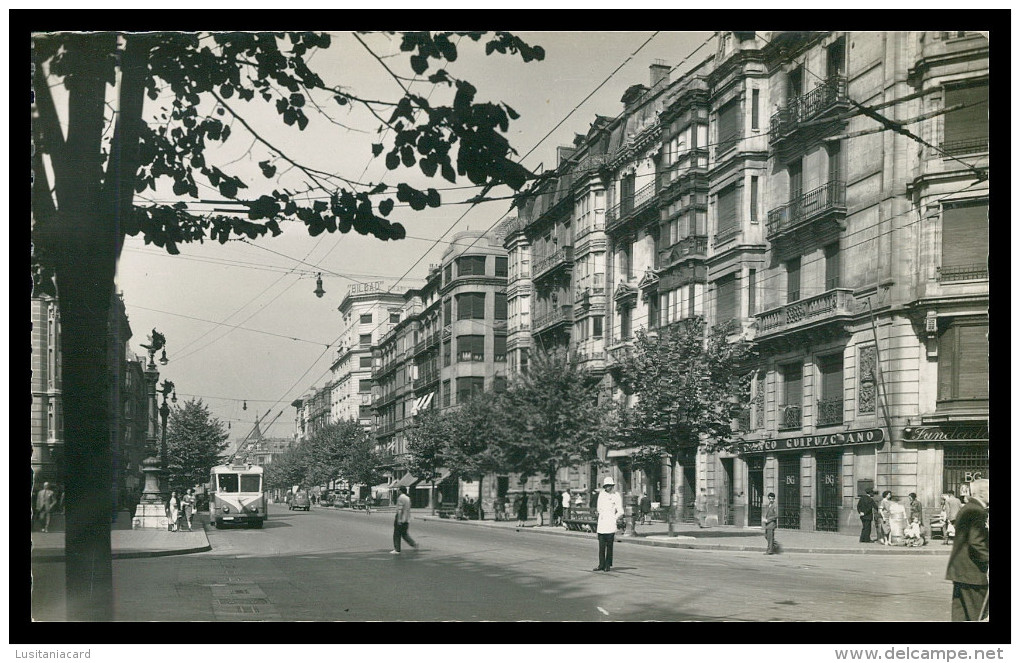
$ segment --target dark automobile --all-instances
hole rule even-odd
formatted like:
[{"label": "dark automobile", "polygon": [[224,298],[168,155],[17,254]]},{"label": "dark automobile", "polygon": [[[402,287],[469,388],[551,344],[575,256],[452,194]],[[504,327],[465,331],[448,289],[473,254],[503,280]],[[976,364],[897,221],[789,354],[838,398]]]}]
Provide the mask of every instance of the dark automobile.
[{"label": "dark automobile", "polygon": [[308,494],[304,491],[299,491],[290,499],[289,510],[302,509],[306,511],[310,511],[310,500]]}]

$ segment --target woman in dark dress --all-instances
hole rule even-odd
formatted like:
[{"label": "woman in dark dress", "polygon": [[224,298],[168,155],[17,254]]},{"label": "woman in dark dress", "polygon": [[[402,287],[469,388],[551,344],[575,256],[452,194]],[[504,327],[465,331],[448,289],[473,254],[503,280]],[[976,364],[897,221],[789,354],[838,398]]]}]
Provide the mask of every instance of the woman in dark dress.
[{"label": "woman in dark dress", "polygon": [[517,526],[523,526],[528,517],[528,513],[527,494],[525,493],[521,495],[517,510]]}]

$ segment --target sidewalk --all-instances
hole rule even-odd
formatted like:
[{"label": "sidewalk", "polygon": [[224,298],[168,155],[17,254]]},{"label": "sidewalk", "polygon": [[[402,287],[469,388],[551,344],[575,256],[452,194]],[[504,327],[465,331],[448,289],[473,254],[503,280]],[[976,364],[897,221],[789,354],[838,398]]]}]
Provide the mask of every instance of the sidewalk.
[{"label": "sidewalk", "polygon": [[[178,555],[209,551],[211,547],[205,529],[208,518],[208,512],[195,513],[192,532],[185,531],[173,532],[161,530],[132,530],[130,517],[126,511],[118,514],[117,522],[111,524],[111,546],[113,559],[126,559]],[[33,563],[65,561],[65,540],[62,517],[52,519],[49,532],[35,531],[31,532],[32,548],[31,558]]]},{"label": "sidewalk", "polygon": [[[677,526],[678,536],[669,536],[666,523],[657,522],[636,527],[636,536],[617,535],[617,542],[641,545],[704,550],[765,552],[765,540],[762,529],[727,526],[700,528],[695,524],[681,524]],[[943,545],[940,538],[923,547],[913,548],[860,543],[857,536],[825,532],[814,532],[778,529],[775,537],[782,553],[847,554],[938,555],[949,555],[951,545]],[[412,509],[412,517],[425,521],[439,521],[479,527],[489,527],[560,536],[594,538],[594,533],[576,532],[549,525],[539,526],[536,519],[529,520],[523,528],[516,527],[516,521],[474,521],[447,519],[432,515],[429,509]]]}]

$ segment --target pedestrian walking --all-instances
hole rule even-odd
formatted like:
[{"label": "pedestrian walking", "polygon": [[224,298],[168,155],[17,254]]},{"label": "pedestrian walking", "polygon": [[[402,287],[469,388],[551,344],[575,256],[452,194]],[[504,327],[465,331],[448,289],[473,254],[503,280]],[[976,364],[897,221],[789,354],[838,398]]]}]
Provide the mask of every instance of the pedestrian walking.
[{"label": "pedestrian walking", "polygon": [[36,515],[42,524],[42,532],[48,532],[51,520],[52,512],[56,508],[57,502],[54,491],[50,488],[49,482],[44,482],[43,486],[38,492],[36,498]]},{"label": "pedestrian walking", "polygon": [[563,519],[569,516],[569,512],[571,507],[571,494],[569,490],[564,490],[561,496],[561,512],[560,523],[562,526]]},{"label": "pedestrian walking", "polygon": [[776,554],[775,533],[778,523],[778,511],[775,502],[775,493],[771,492],[767,496],[769,500],[764,513],[764,531],[767,543],[767,548],[764,554],[769,555]]},{"label": "pedestrian walking", "polygon": [[549,501],[544,493],[538,493],[536,501],[537,505],[536,509],[539,523],[539,526],[544,526],[544,517],[548,511]]},{"label": "pedestrian walking", "polygon": [[188,531],[192,531],[192,524],[196,501],[194,488],[191,488],[182,499],[183,506],[184,520]]},{"label": "pedestrian walking", "polygon": [[527,492],[521,494],[517,506],[517,526],[523,527],[528,517]]},{"label": "pedestrian walking", "polygon": [[396,501],[396,511],[394,520],[393,541],[393,549],[390,554],[401,554],[401,540],[403,539],[415,549],[419,548],[415,541],[408,534],[411,504],[407,491],[407,487],[402,485],[399,489],[399,495]]},{"label": "pedestrian walking", "polygon": [[980,621],[984,616],[989,588],[988,575],[989,548],[988,543],[988,508],[989,492],[987,478],[971,482],[969,498],[956,515],[956,535],[947,568],[946,579],[954,582],[951,606],[951,621]]},{"label": "pedestrian walking", "polygon": [[865,543],[872,543],[871,536],[874,513],[876,505],[872,497],[874,491],[870,489],[861,493],[857,506],[857,510],[861,519],[862,527],[859,541]]},{"label": "pedestrian walking", "polygon": [[639,505],[640,515],[642,524],[646,524],[649,520],[649,516],[651,511],[651,500],[649,495],[645,494],[640,500]]},{"label": "pedestrian walking", "polygon": [[166,514],[168,518],[168,530],[174,532],[178,531],[177,520],[179,516],[180,503],[179,502],[176,491],[172,491],[170,498],[166,506]]},{"label": "pedestrian walking", "polygon": [[623,517],[624,513],[623,505],[621,496],[615,492],[615,480],[610,476],[606,476],[603,481],[603,491],[599,494],[596,507],[598,520],[596,530],[599,546],[599,565],[592,570],[607,572],[611,570],[613,563],[613,550],[616,532],[619,528],[619,519]]},{"label": "pedestrian walking", "polygon": [[705,528],[705,523],[707,507],[707,495],[706,490],[703,486],[695,499],[695,508],[697,521],[700,528]]}]

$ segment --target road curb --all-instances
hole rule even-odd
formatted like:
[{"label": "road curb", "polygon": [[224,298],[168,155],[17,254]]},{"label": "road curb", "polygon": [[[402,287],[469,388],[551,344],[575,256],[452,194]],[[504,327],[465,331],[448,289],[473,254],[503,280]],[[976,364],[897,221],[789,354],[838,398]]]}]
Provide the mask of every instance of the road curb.
[{"label": "road curb", "polygon": [[[212,547],[208,539],[207,529],[208,523],[202,523],[202,532],[206,537],[206,545],[187,548],[156,550],[127,550],[119,552],[113,551],[110,558],[114,560],[148,558],[183,555],[211,551]],[[66,562],[66,555],[62,553],[58,554],[49,553],[45,551],[37,551],[33,550],[31,556],[32,563],[43,563]]]},{"label": "road curb", "polygon": [[[908,549],[898,548],[888,548],[883,546],[870,549],[842,548],[784,547],[781,554],[793,553],[806,554],[855,554],[878,555],[948,555],[950,551],[947,546],[945,551],[929,548]],[[636,537],[617,536],[616,542],[658,547],[734,552],[764,552],[764,544],[758,546],[703,543],[690,543],[686,541],[674,541]],[[478,527],[507,530],[512,529],[517,532],[526,531],[531,533],[573,537],[594,538],[593,534],[581,532],[533,527],[508,527],[476,521],[462,523]],[[430,516],[416,516],[418,520],[462,524],[461,521]]]}]

